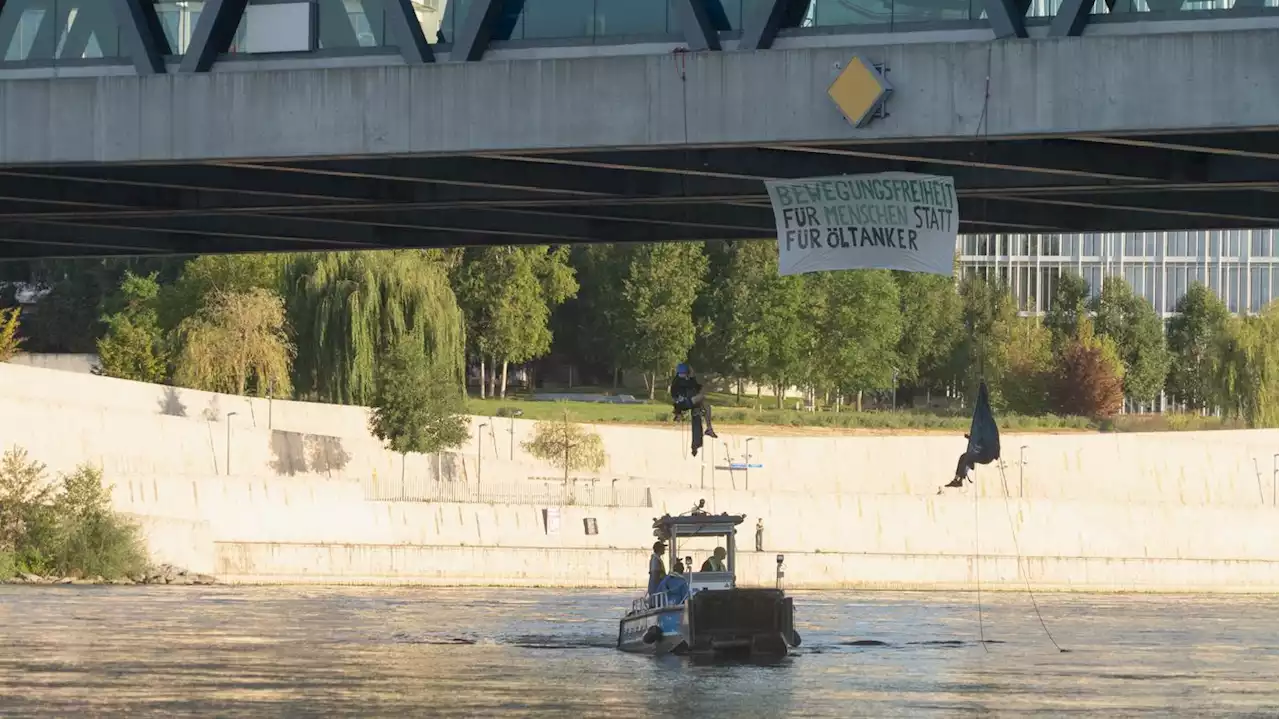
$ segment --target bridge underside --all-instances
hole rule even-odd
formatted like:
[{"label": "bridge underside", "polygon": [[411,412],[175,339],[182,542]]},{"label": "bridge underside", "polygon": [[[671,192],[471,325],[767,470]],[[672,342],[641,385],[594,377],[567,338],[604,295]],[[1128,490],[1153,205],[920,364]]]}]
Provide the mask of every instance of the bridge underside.
[{"label": "bridge underside", "polygon": [[234,160],[179,163],[15,166],[0,168],[0,259],[426,247],[466,245],[757,239],[774,235],[763,179],[903,170],[956,177],[963,233],[1141,231],[1277,227],[1277,128],[1255,130],[1189,135],[1126,135],[979,141],[819,143],[638,150],[517,152],[422,157],[396,156],[279,160]]}]

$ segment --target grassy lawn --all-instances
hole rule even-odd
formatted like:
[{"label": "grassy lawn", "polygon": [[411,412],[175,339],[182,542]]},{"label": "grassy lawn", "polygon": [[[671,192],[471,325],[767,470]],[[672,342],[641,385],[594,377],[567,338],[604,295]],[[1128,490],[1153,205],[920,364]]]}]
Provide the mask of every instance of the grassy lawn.
[{"label": "grassy lawn", "polygon": [[[759,411],[754,408],[754,396],[749,407],[733,407],[733,395],[714,395],[710,397],[715,412],[714,417],[717,425],[785,428],[789,429],[894,431],[961,433],[969,428],[970,416],[966,413],[948,413],[919,410],[907,411],[823,411],[811,412],[769,409],[775,405],[771,398],[765,398]],[[571,420],[587,423],[648,424],[671,424],[670,405],[660,402],[627,405],[572,401],[534,401],[525,396],[512,395],[504,399],[470,399],[469,412],[483,416],[513,416],[517,410],[521,418],[535,420],[559,419],[567,414]],[[1194,415],[1128,415],[1100,423],[1081,417],[1002,415],[996,417],[1002,429],[1013,431],[1157,431],[1241,428],[1238,423]]]}]

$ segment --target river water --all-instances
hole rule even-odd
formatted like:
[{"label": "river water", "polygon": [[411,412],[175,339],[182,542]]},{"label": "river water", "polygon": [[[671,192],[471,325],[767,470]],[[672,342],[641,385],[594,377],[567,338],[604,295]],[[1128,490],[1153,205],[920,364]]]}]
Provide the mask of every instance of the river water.
[{"label": "river water", "polygon": [[0,716],[385,716],[796,717],[1030,715],[1169,716],[1277,716],[1277,601],[1275,597],[1171,597],[1092,595],[1037,595],[1045,625],[1066,652],[1054,648],[1026,594],[982,594],[981,644],[976,594],[796,592],[797,626],[804,641],[796,655],[774,664],[718,664],[625,655],[614,649],[617,618],[631,599],[627,592],[492,589],[0,586]]}]

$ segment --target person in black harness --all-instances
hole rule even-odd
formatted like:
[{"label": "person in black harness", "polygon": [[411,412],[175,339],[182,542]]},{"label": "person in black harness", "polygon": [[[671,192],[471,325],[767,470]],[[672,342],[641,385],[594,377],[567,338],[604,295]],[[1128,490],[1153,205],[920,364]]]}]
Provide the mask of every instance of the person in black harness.
[{"label": "person in black harness", "polygon": [[[712,426],[710,405],[706,402],[702,386],[695,377],[690,366],[686,363],[680,363],[677,367],[670,389],[674,412],[674,417],[678,422],[685,411],[691,412],[692,420],[692,453],[695,457],[703,444],[703,436],[714,438],[718,437]],[[703,429],[704,419],[706,424],[705,433]]]},{"label": "person in black harness", "polygon": [[971,481],[969,474],[977,464],[988,464],[1000,458],[1000,446],[999,431],[990,407],[987,387],[983,381],[980,385],[974,414],[971,424],[970,432],[964,435],[967,442],[966,450],[959,456],[953,479],[938,490],[940,494],[944,488],[961,488],[966,480]]}]

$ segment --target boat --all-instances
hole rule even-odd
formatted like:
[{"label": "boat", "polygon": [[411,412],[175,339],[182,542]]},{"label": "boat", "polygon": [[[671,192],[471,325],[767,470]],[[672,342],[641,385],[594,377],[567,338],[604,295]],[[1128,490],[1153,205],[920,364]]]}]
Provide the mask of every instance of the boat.
[{"label": "boat", "polygon": [[[619,624],[617,648],[623,651],[652,655],[736,656],[754,658],[768,658],[785,656],[802,641],[794,628],[794,601],[781,589],[784,555],[777,555],[776,585],[772,588],[744,588],[736,586],[736,529],[745,519],[744,515],[711,515],[704,512],[701,503],[691,514],[656,518],[653,523],[654,535],[667,546],[667,566],[673,570],[654,593],[636,599]],[[692,565],[679,574],[681,541],[693,538],[722,537],[725,551],[724,571],[692,571]]]}]

